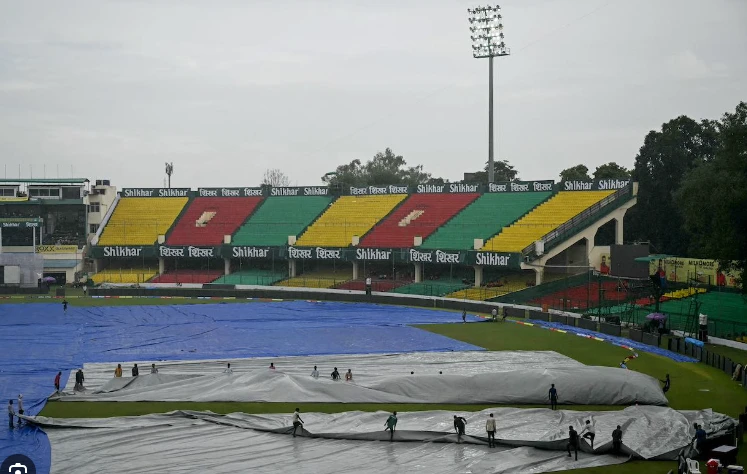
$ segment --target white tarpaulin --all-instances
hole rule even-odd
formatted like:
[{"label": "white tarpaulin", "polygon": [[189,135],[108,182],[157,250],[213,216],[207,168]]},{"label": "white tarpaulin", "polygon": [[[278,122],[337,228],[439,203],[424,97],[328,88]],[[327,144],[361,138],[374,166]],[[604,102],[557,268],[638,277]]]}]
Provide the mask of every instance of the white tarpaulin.
[{"label": "white tarpaulin", "polygon": [[[611,412],[552,411],[547,409],[498,408],[471,413],[456,413],[467,418],[467,430],[462,444],[457,444],[452,422],[454,413],[442,411],[400,413],[393,443],[383,429],[388,413],[351,412],[334,414],[300,413],[306,425],[297,438],[291,437],[291,415],[249,415],[241,413],[219,415],[208,412],[177,411],[167,414],[101,419],[53,419],[41,417],[32,420],[43,427],[52,445],[52,472],[100,473],[132,472],[237,473],[255,472],[350,473],[409,472],[420,473],[536,473],[620,463],[631,457],[649,459],[671,459],[693,439],[693,422],[702,424],[710,436],[722,433],[736,423],[730,418],[707,410],[678,412],[668,408],[639,406]],[[569,425],[580,431],[587,419],[597,428],[593,453],[587,440],[582,440],[578,461],[568,458],[565,450]],[[488,448],[485,437],[485,422],[490,412],[496,416],[498,448]],[[619,424],[623,431],[622,455],[610,455],[612,430]]]},{"label": "white tarpaulin", "polygon": [[[195,361],[157,362],[158,374],[149,374],[151,361],[138,361],[141,376],[113,378],[114,365],[110,364],[85,364],[84,369],[86,391],[73,393],[71,379],[61,396],[52,398],[67,401],[255,401],[290,402],[501,404],[547,404],[550,385],[555,383],[560,404],[604,405],[639,403],[653,405],[666,405],[667,400],[656,379],[641,373],[617,368],[586,366],[552,351],[522,351],[488,352],[437,352],[384,355],[324,356],[231,360],[232,374],[224,373],[227,361]],[[344,380],[346,369],[352,369],[353,382],[331,381],[330,374],[336,366]],[[321,376],[313,379],[310,374],[316,364]],[[133,363],[124,363],[123,370],[128,375]],[[268,369],[270,361],[276,366],[275,370]]]}]

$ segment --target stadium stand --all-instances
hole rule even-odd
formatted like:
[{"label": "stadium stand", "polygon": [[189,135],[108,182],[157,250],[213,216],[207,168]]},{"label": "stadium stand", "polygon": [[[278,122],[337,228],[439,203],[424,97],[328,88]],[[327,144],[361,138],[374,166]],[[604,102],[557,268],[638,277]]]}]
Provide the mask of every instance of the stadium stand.
[{"label": "stadium stand", "polygon": [[600,296],[607,302],[625,301],[628,295],[624,287],[618,281],[612,280],[607,280],[600,283],[595,281],[587,284],[566,288],[533,300],[529,303],[538,306],[548,305],[548,307],[561,309],[565,308],[578,309],[585,309],[598,306],[600,303]]},{"label": "stadium stand", "polygon": [[448,294],[447,297],[454,298],[472,300],[479,300],[483,301],[505,295],[509,293],[527,288],[527,286],[534,283],[534,276],[523,274],[510,274],[499,278],[495,281],[490,282],[485,286],[474,288],[468,288]]},{"label": "stadium stand", "polygon": [[172,197],[128,197],[120,199],[99,240],[98,245],[151,245],[155,243],[159,235],[165,235],[188,201],[188,198]]},{"label": "stadium stand", "polygon": [[152,279],[157,273],[157,269],[135,268],[123,269],[113,268],[111,269],[106,269],[95,274],[91,278],[96,285],[104,283],[125,284],[142,284]]},{"label": "stadium stand", "polygon": [[257,269],[249,269],[235,272],[220,277],[211,283],[218,284],[243,285],[258,285],[269,286],[287,277],[287,273],[269,270]]},{"label": "stadium stand", "polygon": [[463,281],[455,279],[443,279],[441,280],[429,280],[421,282],[408,284],[394,289],[392,292],[396,293],[435,296],[443,296],[463,289],[468,286]]},{"label": "stadium stand", "polygon": [[482,249],[488,251],[519,252],[546,234],[592,205],[615,192],[613,191],[584,191],[580,192],[560,192],[539,206],[510,226],[504,229],[497,235],[486,242]]},{"label": "stadium stand", "polygon": [[452,249],[467,250],[472,249],[475,238],[486,239],[499,232],[503,227],[507,226],[545,200],[550,196],[551,192],[516,192],[514,193],[496,193],[484,194],[473,202],[444,225],[440,227],[428,238],[424,240],[422,248],[437,249]]},{"label": "stadium stand", "polygon": [[442,225],[480,196],[476,193],[467,193],[463,194],[412,194],[398,208],[382,221],[375,226],[361,241],[360,247],[401,248],[412,247],[414,236],[420,236],[426,238]]},{"label": "stadium stand", "polygon": [[165,273],[152,279],[149,283],[197,283],[202,284],[209,283],[223,276],[223,270],[203,270],[181,269],[179,270],[173,270]]},{"label": "stadium stand", "polygon": [[378,222],[388,214],[408,196],[404,194],[393,194],[391,195],[363,196],[344,196],[335,201],[301,236],[296,242],[297,246],[308,246],[347,247],[351,245],[352,237],[357,236],[362,237]]},{"label": "stadium stand", "polygon": [[[372,291],[377,292],[388,292],[402,286],[411,284],[411,281],[378,280],[372,280]],[[334,288],[339,289],[362,291],[365,291],[365,280],[351,280],[335,286]]]},{"label": "stadium stand", "polygon": [[166,241],[167,245],[219,245],[223,243],[224,235],[232,235],[262,201],[262,197],[198,197],[192,200],[169,234]]},{"label": "stadium stand", "polygon": [[298,197],[294,196],[280,197],[276,196],[267,198],[248,220],[233,236],[232,241],[233,245],[277,246],[288,245],[288,236],[297,236],[321,214],[329,205],[332,198],[325,196],[308,196]]},{"label": "stadium stand", "polygon": [[317,288],[332,288],[337,286],[352,279],[352,269],[337,270],[323,269],[324,270],[309,271],[301,275],[278,282],[276,286],[298,287]]}]

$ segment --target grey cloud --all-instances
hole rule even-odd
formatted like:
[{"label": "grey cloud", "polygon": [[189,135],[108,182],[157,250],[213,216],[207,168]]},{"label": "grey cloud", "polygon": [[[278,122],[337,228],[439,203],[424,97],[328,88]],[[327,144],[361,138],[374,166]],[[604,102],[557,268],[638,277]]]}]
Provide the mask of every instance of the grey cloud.
[{"label": "grey cloud", "polygon": [[[174,183],[181,186],[258,184],[265,167],[280,167],[298,184],[317,184],[321,175],[354,158],[366,159],[387,146],[434,174],[452,179],[482,166],[487,156],[487,62],[471,58],[465,1],[434,2],[230,1],[223,2],[139,0],[54,2],[50,1],[7,2],[0,5],[0,153],[11,169],[73,168],[91,178],[105,177],[124,187],[162,185],[163,161],[175,161]],[[693,0],[635,1],[627,5],[593,0],[535,0],[503,4],[507,39],[514,54],[496,61],[496,115],[498,158],[512,160],[524,178],[556,178],[559,170],[582,161],[592,167],[613,160],[630,167],[647,131],[680,114],[715,118],[745,98],[747,33],[743,27],[747,6],[742,2],[715,0],[706,8]]]}]

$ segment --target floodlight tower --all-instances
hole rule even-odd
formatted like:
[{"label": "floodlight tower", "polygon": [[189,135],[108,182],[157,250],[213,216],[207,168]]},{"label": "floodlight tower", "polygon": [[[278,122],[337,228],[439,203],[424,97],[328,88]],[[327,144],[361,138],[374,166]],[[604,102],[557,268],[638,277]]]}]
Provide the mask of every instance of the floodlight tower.
[{"label": "floodlight tower", "polygon": [[488,169],[488,183],[494,182],[494,176],[493,101],[493,57],[510,56],[510,49],[505,46],[502,19],[500,6],[479,6],[472,9],[468,9],[473,53],[473,58],[489,58],[489,146]]}]

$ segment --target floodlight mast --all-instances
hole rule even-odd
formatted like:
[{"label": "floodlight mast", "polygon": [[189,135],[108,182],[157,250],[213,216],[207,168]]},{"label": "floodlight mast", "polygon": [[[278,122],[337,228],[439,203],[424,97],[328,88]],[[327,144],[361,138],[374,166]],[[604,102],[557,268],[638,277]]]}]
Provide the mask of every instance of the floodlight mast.
[{"label": "floodlight mast", "polygon": [[478,6],[472,9],[468,9],[473,53],[473,57],[477,59],[489,58],[489,130],[488,183],[494,183],[494,140],[493,85],[493,57],[510,56],[510,49],[505,46],[501,10],[499,5]]}]

